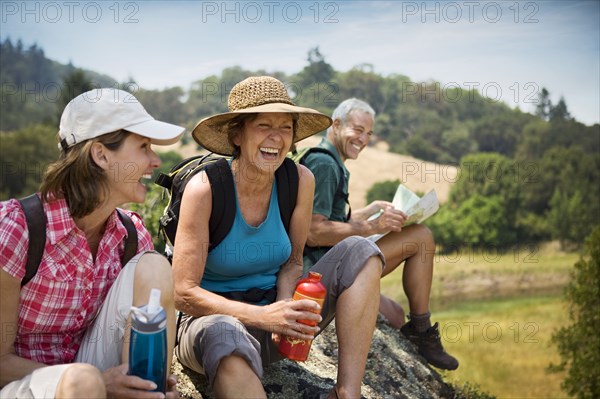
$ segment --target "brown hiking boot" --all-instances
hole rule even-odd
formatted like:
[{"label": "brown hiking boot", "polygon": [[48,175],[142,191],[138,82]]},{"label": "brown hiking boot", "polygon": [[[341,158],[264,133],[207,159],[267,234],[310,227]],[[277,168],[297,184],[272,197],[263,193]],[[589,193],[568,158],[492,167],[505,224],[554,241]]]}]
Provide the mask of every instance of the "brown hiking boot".
[{"label": "brown hiking boot", "polygon": [[425,332],[419,333],[413,327],[410,321],[402,326],[400,330],[405,337],[417,347],[419,354],[425,358],[429,364],[439,369],[454,370],[458,368],[459,364],[458,360],[446,352],[445,351],[441,343],[437,322]]}]

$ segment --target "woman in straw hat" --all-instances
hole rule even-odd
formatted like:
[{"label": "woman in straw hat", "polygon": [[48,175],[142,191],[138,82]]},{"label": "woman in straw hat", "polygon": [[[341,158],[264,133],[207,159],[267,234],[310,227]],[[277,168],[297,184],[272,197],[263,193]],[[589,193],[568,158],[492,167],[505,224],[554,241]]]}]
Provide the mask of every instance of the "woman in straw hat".
[{"label": "woman in straw hat", "polygon": [[[40,244],[41,262],[32,278],[26,265],[29,246],[36,247],[30,237],[35,231],[29,227],[19,201],[13,199],[0,203],[0,290],[1,294],[0,323],[3,327],[0,358],[0,398],[99,398],[107,396],[117,398],[162,398],[166,393],[150,392],[158,387],[155,382],[128,375],[126,327],[131,306],[141,306],[147,302],[151,288],[161,288],[161,303],[168,316],[169,365],[175,337],[175,322],[171,270],[167,259],[154,252],[151,238],[138,214],[116,209],[125,203],[145,201],[146,188],[143,182],[160,164],[160,159],[152,149],[151,144],[165,145],[177,142],[185,128],[154,120],[129,92],[111,89],[96,89],[77,96],[66,107],[61,117],[59,135],[61,153],[59,159],[48,167],[41,186],[41,193],[31,197],[41,208],[38,223],[47,232]],[[166,397],[177,398],[175,377],[169,377]],[[129,236],[138,236],[125,245]]]},{"label": "woman in straw hat", "polygon": [[[223,241],[209,252],[209,220],[212,208],[211,187],[205,173],[201,172],[190,180],[183,196],[173,260],[176,307],[186,314],[178,331],[179,344],[174,351],[184,365],[206,375],[216,396],[231,398],[266,397],[261,381],[264,364],[280,360],[276,344],[282,334],[301,339],[313,339],[335,316],[339,345],[338,381],[328,397],[351,398],[360,397],[361,385],[379,303],[379,280],[384,259],[375,245],[360,237],[348,238],[336,246],[310,270],[320,272],[328,293],[320,316],[313,312],[321,310],[315,302],[308,300],[289,301],[303,269],[303,251],[310,223],[314,188],[314,176],[304,167],[298,164],[299,183],[296,207],[292,213],[288,236],[283,226],[278,207],[275,172],[282,164],[293,143],[325,129],[332,123],[330,118],[314,110],[295,106],[290,99],[283,83],[271,77],[251,77],[234,86],[228,98],[229,112],[202,119],[192,132],[194,139],[209,151],[232,156],[230,164],[234,178],[236,214],[233,226]],[[304,319],[319,323],[313,327],[297,322]]]}]

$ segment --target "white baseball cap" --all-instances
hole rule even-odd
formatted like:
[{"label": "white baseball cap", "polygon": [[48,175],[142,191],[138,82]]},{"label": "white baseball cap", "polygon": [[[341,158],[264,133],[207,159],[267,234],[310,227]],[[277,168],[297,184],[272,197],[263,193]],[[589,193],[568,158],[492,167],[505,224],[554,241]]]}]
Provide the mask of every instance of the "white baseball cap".
[{"label": "white baseball cap", "polygon": [[123,129],[151,139],[152,144],[167,145],[177,142],[185,130],[183,127],[156,120],[151,116],[131,93],[121,90],[109,88],[101,88],[92,90],[81,94],[70,101],[65,108],[61,117],[59,129],[60,142],[58,147],[64,150],[78,143]]}]

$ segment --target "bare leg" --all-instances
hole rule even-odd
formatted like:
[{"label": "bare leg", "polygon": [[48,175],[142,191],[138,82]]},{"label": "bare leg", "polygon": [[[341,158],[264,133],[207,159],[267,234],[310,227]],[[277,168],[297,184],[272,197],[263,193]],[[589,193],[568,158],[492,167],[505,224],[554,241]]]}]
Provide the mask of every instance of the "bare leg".
[{"label": "bare leg", "polygon": [[[382,263],[380,257],[371,257],[358,275],[354,283],[339,296],[336,308],[336,328],[339,347],[339,358],[337,382],[337,392],[340,398],[359,398],[361,394],[361,386],[364,375],[367,356],[370,347],[379,305],[379,291]],[[332,390],[330,397],[335,399],[335,394]]]},{"label": "bare leg", "polygon": [[400,304],[382,294],[381,293],[380,300],[379,313],[383,315],[388,321],[392,327],[396,329],[400,329],[405,323],[406,317],[404,310]]},{"label": "bare leg", "polygon": [[406,261],[403,272],[403,285],[405,293],[408,299],[410,312],[414,314],[423,314],[429,312],[429,301],[433,272],[433,259],[435,251],[435,245],[431,231],[425,225],[412,225],[399,232],[390,233],[377,242],[386,259],[386,267],[382,275],[387,275],[399,266],[402,262]]},{"label": "bare leg", "polygon": [[403,273],[403,287],[409,302],[410,316],[410,322],[401,328],[402,333],[417,346],[419,352],[428,362],[436,367],[449,370],[457,369],[459,361],[444,351],[440,338],[437,323],[432,327],[429,310],[429,301],[433,272],[433,260],[435,252],[435,245],[432,233],[425,225],[415,225],[405,228],[400,232],[388,234],[378,244],[387,261],[384,275],[391,272],[400,264],[405,261]]},{"label": "bare leg", "polygon": [[233,398],[266,398],[266,394],[258,376],[256,375],[245,359],[235,355],[222,358],[216,373],[213,388],[214,393],[216,398]]},{"label": "bare leg", "polygon": [[65,370],[57,386],[55,397],[60,399],[83,398],[106,398],[106,391],[102,375],[98,369],[91,365],[82,363],[75,363]]}]

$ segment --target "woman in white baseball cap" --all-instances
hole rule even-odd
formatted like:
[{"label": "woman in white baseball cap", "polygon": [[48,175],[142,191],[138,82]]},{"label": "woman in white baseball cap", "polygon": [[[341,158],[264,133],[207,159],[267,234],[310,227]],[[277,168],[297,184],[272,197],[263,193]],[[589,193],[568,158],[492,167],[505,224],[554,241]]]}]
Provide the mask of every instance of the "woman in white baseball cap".
[{"label": "woman in white baseball cap", "polygon": [[[0,290],[3,296],[0,317],[1,325],[15,325],[16,329],[4,337],[0,346],[0,397],[139,397],[163,397],[164,393],[153,392],[157,387],[155,382],[128,375],[127,321],[131,307],[146,304],[151,288],[161,289],[161,304],[168,316],[168,366],[173,348],[175,326],[171,269],[167,260],[153,251],[152,239],[138,214],[117,208],[129,202],[144,202],[146,193],[144,182],[161,163],[150,144],[165,145],[177,142],[184,131],[182,127],[154,120],[131,93],[114,89],[95,89],[77,96],[66,107],[61,117],[59,135],[60,158],[46,170],[40,192],[22,200],[11,199],[0,204]],[[177,397],[174,376],[167,379],[166,397]]]}]

